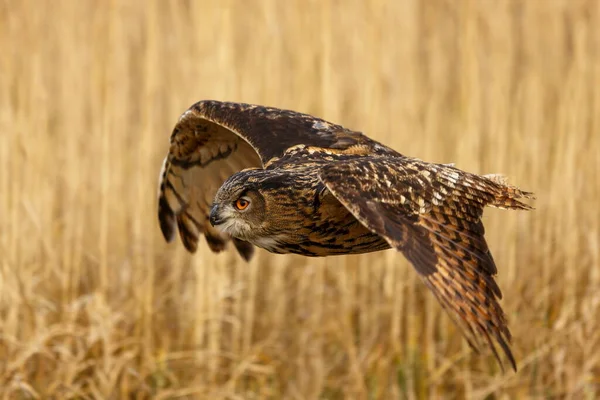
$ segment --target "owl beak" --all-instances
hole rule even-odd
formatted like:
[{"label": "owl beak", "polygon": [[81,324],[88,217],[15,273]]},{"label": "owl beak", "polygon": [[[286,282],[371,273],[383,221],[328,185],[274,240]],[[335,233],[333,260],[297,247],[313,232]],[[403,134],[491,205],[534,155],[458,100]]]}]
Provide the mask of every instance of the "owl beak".
[{"label": "owl beak", "polygon": [[218,204],[217,206],[216,204],[212,206],[209,216],[209,221],[212,226],[215,226],[220,224],[224,222],[223,219],[220,218],[219,213]]}]

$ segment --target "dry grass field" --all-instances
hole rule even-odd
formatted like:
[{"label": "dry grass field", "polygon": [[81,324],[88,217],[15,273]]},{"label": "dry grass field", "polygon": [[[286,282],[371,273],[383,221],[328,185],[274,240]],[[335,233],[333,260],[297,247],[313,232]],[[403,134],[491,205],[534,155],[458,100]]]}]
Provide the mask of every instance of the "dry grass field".
[{"label": "dry grass field", "polygon": [[[392,1],[330,0],[200,1],[0,0],[0,397],[7,399],[431,399],[600,398],[600,2],[593,0],[404,0]],[[512,183],[537,194],[534,212],[485,211],[487,237],[496,261],[519,371],[502,373],[489,352],[475,355],[402,255],[389,251],[360,256],[315,259],[259,253],[251,263],[245,265],[233,251],[216,256],[202,243],[196,256],[187,254],[180,243],[164,244],[157,222],[156,183],[171,129],[179,115],[195,101],[208,98],[264,104],[311,113],[366,133],[405,154],[436,162],[455,162],[459,168],[478,173],[505,173]]]}]

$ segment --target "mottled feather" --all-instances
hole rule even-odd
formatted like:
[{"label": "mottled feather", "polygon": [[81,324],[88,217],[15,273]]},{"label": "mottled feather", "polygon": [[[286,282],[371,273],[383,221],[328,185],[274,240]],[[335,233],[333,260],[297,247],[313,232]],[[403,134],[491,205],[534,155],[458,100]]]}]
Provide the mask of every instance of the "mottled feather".
[{"label": "mottled feather", "polygon": [[321,179],[340,201],[364,224],[384,237],[390,245],[403,253],[454,320],[462,329],[470,344],[478,350],[481,336],[487,343],[501,362],[492,340],[498,343],[516,370],[516,364],[509,346],[511,335],[508,329],[505,316],[497,300],[503,296],[493,277],[498,271],[484,238],[484,230],[481,218],[484,206],[489,205],[508,208],[529,209],[527,205],[517,199],[531,195],[492,179],[468,173],[446,165],[426,163],[412,158],[365,157],[358,159],[327,165],[322,168]]},{"label": "mottled feather", "polygon": [[[170,138],[170,147],[160,175],[158,213],[161,229],[166,240],[172,241],[177,226],[183,245],[191,252],[196,252],[199,235],[204,234],[211,250],[218,252],[224,248],[229,238],[212,229],[208,223],[209,208],[218,189],[225,179],[236,172],[247,168],[263,166],[285,156],[287,151],[299,145],[309,144],[317,148],[326,147],[335,151],[360,144],[369,139],[358,133],[309,115],[286,110],[239,103],[229,103],[213,101],[202,101],[193,105],[180,118],[174,128]],[[245,257],[251,253],[245,244]],[[240,243],[235,247],[240,250]]]}]

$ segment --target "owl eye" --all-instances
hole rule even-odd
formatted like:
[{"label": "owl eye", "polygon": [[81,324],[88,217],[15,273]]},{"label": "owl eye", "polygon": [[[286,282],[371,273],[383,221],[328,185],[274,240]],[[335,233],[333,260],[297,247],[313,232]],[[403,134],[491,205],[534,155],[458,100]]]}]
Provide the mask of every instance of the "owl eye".
[{"label": "owl eye", "polygon": [[235,208],[241,211],[247,209],[250,204],[250,201],[244,198],[239,198],[234,204]]}]

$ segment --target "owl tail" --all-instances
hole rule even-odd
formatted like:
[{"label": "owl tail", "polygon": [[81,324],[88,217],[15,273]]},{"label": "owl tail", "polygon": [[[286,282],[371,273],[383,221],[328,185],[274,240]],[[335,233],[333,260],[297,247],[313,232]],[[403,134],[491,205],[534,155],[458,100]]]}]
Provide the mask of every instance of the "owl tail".
[{"label": "owl tail", "polygon": [[487,179],[495,183],[498,189],[494,192],[495,198],[489,205],[495,207],[505,209],[532,210],[533,207],[518,200],[523,198],[530,199],[535,199],[534,193],[523,191],[516,187],[508,184],[505,176],[497,174],[482,175]]}]

